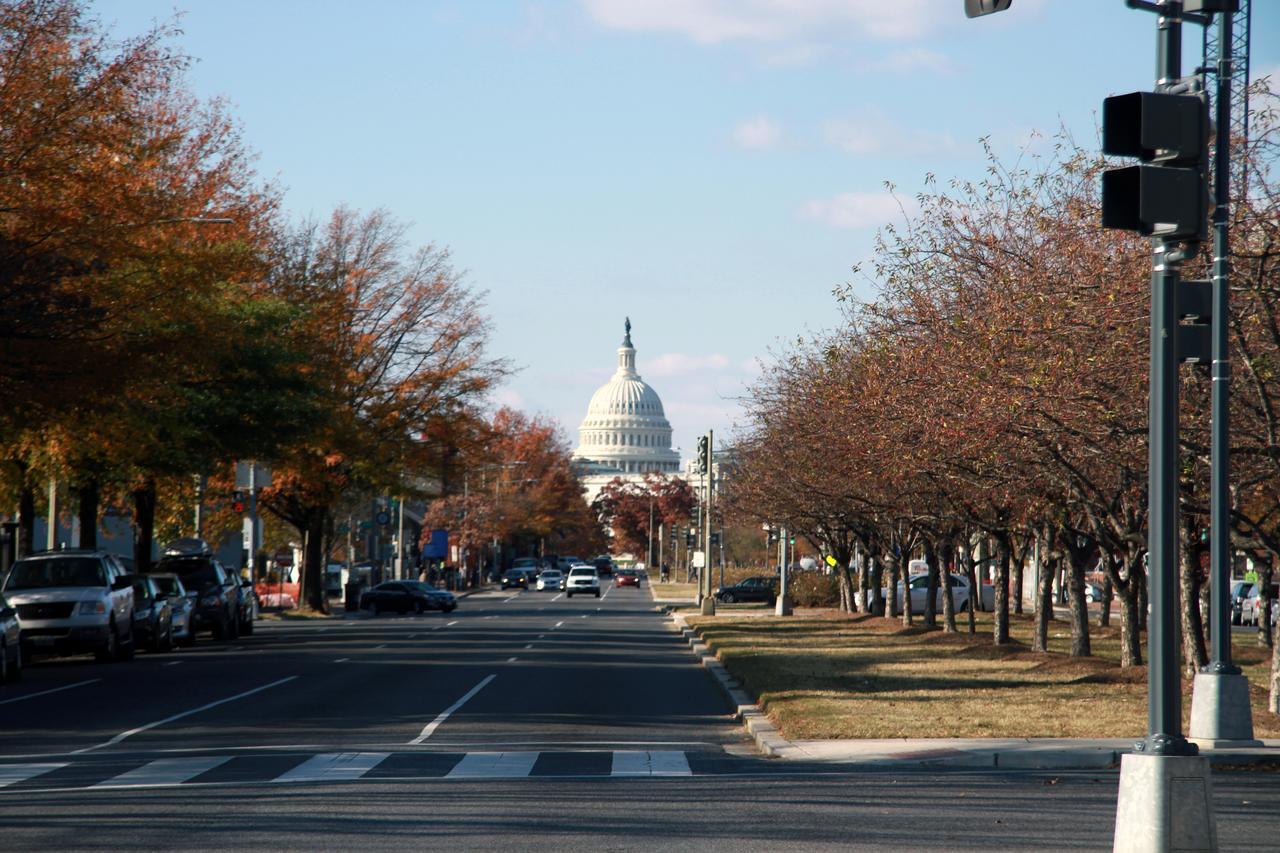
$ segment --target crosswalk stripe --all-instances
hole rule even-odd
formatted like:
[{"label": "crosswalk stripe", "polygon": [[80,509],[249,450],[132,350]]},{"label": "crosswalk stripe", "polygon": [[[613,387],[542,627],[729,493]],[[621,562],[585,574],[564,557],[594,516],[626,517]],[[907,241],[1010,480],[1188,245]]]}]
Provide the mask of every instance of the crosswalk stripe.
[{"label": "crosswalk stripe", "polygon": [[388,757],[390,753],[327,753],[317,755],[298,766],[276,778],[274,782],[292,782],[326,780],[351,780],[358,779],[371,770]]},{"label": "crosswalk stripe", "polygon": [[612,776],[687,776],[692,775],[685,753],[681,751],[613,751]]},{"label": "crosswalk stripe", "polygon": [[212,757],[190,757],[157,759],[139,767],[98,783],[92,787],[115,787],[156,786],[180,784],[229,761],[231,756],[214,756]]},{"label": "crosswalk stripe", "polygon": [[34,764],[21,764],[0,766],[0,787],[5,787],[25,780],[66,766],[66,763],[38,763]]},{"label": "crosswalk stripe", "polygon": [[529,775],[540,754],[539,752],[476,752],[465,754],[462,760],[447,774],[445,778],[525,777]]}]

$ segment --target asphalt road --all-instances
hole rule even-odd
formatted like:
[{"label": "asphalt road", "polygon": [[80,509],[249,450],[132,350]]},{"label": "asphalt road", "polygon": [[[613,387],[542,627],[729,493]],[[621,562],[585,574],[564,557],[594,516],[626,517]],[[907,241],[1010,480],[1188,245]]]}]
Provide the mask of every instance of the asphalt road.
[{"label": "asphalt road", "polygon": [[[0,690],[0,848],[16,850],[257,849],[265,850],[368,849],[626,849],[1109,849],[1117,780],[1116,773],[844,772],[838,767],[766,760],[752,751],[722,694],[651,603],[647,590],[609,589],[601,600],[532,592],[475,594],[453,614],[260,623],[253,637],[161,654],[141,654],[131,663],[99,665],[86,658],[38,662],[21,684]],[[1253,848],[1258,838],[1280,839],[1280,773],[1219,773],[1214,778],[1223,848]]]}]

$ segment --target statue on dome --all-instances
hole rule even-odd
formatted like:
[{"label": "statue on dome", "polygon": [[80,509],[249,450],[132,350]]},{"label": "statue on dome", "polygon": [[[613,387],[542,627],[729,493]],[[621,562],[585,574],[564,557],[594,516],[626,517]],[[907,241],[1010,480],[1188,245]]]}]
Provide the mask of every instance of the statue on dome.
[{"label": "statue on dome", "polygon": [[625,335],[623,345],[631,348],[632,344],[630,337],[631,323],[628,315],[627,316],[624,323]]}]

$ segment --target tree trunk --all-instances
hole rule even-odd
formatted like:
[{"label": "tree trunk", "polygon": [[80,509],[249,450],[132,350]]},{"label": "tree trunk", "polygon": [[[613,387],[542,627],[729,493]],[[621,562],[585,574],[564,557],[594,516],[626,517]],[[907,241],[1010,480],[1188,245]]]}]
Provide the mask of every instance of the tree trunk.
[{"label": "tree trunk", "polygon": [[1268,647],[1272,646],[1273,637],[1272,632],[1272,599],[1268,596],[1273,579],[1273,558],[1268,555],[1264,565],[1260,567],[1258,573],[1260,584],[1258,604],[1259,610],[1257,618],[1257,642],[1259,646]]},{"label": "tree trunk", "polygon": [[90,477],[81,483],[78,489],[78,515],[80,528],[79,537],[79,547],[83,549],[94,549],[98,547],[97,533],[100,497],[100,486],[96,477]]},{"label": "tree trunk", "polygon": [[[932,629],[937,627],[937,607],[939,574],[938,565],[938,555],[932,540],[927,537],[923,537],[927,572],[926,595],[924,606],[924,623],[926,628]],[[910,589],[904,594],[909,597]]]},{"label": "tree trunk", "polygon": [[1027,548],[1020,548],[1017,558],[1014,562],[1013,569],[1012,586],[1013,612],[1018,615],[1023,614],[1024,610],[1023,600],[1024,596],[1024,571]]},{"label": "tree trunk", "polygon": [[[1137,582],[1137,589],[1138,607],[1137,612],[1139,631],[1146,631],[1148,627],[1147,623],[1149,611],[1148,602],[1148,591],[1146,575],[1144,570],[1139,570],[1134,576]],[[1135,569],[1130,569],[1132,574]],[[1133,568],[1141,568],[1136,566]]]},{"label": "tree trunk", "polygon": [[1208,663],[1208,658],[1200,609],[1199,551],[1191,546],[1190,532],[1185,521],[1179,525],[1180,543],[1179,575],[1180,609],[1185,672],[1187,678],[1194,678],[1197,671]]},{"label": "tree trunk", "polygon": [[1273,641],[1270,677],[1270,686],[1268,708],[1273,714],[1280,714],[1280,642]]},{"label": "tree trunk", "polygon": [[150,571],[153,548],[157,489],[155,479],[148,477],[139,487],[133,490],[132,497],[134,507],[133,554],[136,569],[140,574]]},{"label": "tree trunk", "polygon": [[907,583],[906,560],[900,555],[894,555],[894,562],[895,584],[891,600],[899,607],[903,626],[908,627],[912,626],[912,612],[909,597],[909,591],[906,587]]},{"label": "tree trunk", "polygon": [[[1091,656],[1091,647],[1087,606],[1085,594],[1085,575],[1092,551],[1084,547],[1072,547],[1068,545],[1067,549],[1069,556],[1069,578],[1068,589],[1071,620],[1071,656],[1080,657]],[[1072,536],[1064,531],[1064,536]]]},{"label": "tree trunk", "polygon": [[327,612],[327,603],[324,591],[324,578],[325,564],[323,552],[323,542],[327,507],[311,507],[307,513],[304,535],[303,563],[301,576],[302,588],[299,594],[311,609],[321,612]]},{"label": "tree trunk", "polygon": [[1141,640],[1139,602],[1140,597],[1136,589],[1133,594],[1120,596],[1122,609],[1121,636],[1121,668],[1141,666],[1143,660],[1141,648]]},{"label": "tree trunk", "polygon": [[871,575],[871,594],[870,613],[879,616],[883,616],[885,612],[885,607],[883,583],[883,562],[870,554],[864,558],[866,567]]},{"label": "tree trunk", "polygon": [[995,617],[993,637],[994,645],[1007,645],[1010,641],[1010,632],[1009,591],[1011,550],[1008,534],[1003,531],[995,536],[998,556],[995,589]]},{"label": "tree trunk", "polygon": [[22,466],[22,480],[19,492],[19,525],[17,530],[16,557],[21,558],[27,556],[35,550],[34,543],[34,526],[36,518],[34,486],[29,478],[27,467]]},{"label": "tree trunk", "polygon": [[954,555],[954,544],[950,538],[945,538],[939,542],[937,550],[939,559],[942,584],[943,616],[943,627],[944,633],[958,633],[955,615],[955,604],[953,591],[952,566]]},{"label": "tree trunk", "polygon": [[1110,575],[1104,573],[1102,588],[1102,596],[1101,609],[1099,617],[1099,627],[1109,627],[1111,622],[1111,610],[1113,601],[1115,597],[1113,584]]},{"label": "tree trunk", "polygon": [[1037,573],[1036,608],[1035,630],[1033,640],[1033,651],[1048,652],[1048,637],[1049,625],[1053,620],[1053,597],[1052,592],[1053,578],[1058,568],[1058,560],[1053,554],[1053,532],[1047,529],[1043,534],[1038,533],[1039,543],[1038,551],[1039,557],[1039,565]]},{"label": "tree trunk", "polygon": [[869,566],[856,556],[855,558],[857,565],[856,576],[858,580],[859,590],[859,595],[857,601],[858,607],[857,609],[863,612],[870,612],[871,608],[870,597],[871,599],[870,590],[871,587]]},{"label": "tree trunk", "polygon": [[976,635],[976,610],[983,605],[982,588],[978,581],[977,568],[973,557],[971,540],[966,537],[966,543],[962,551],[965,573],[972,594],[971,603],[967,613],[968,633]]},{"label": "tree trunk", "polygon": [[847,565],[838,565],[836,569],[839,595],[839,609],[843,612],[850,613],[854,611],[853,602],[853,583]]}]

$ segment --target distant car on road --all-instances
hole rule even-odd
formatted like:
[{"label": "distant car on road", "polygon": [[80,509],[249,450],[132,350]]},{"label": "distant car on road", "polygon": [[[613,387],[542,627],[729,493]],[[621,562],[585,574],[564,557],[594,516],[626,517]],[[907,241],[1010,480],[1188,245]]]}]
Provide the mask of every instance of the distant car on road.
[{"label": "distant car on road", "polygon": [[375,616],[382,612],[415,613],[420,614],[430,610],[452,611],[456,606],[453,594],[439,590],[427,583],[416,581],[388,581],[367,590],[360,596],[360,610],[370,610]]},{"label": "distant car on road", "polygon": [[778,579],[772,577],[764,576],[757,576],[747,578],[734,585],[719,587],[715,593],[715,599],[727,604],[739,602],[760,602],[771,603],[776,599]]},{"label": "distant car on road", "polygon": [[615,586],[621,587],[624,586],[631,586],[640,587],[640,577],[635,569],[619,569],[615,574],[614,580]]},{"label": "distant car on road", "polygon": [[101,662],[131,659],[135,649],[133,635],[134,601],[132,578],[112,555],[99,551],[75,549],[35,554],[15,562],[5,582],[4,595],[17,611],[25,660],[30,660],[32,651],[38,650],[60,654],[74,654],[92,651]]},{"label": "distant car on road", "polygon": [[500,580],[501,589],[516,588],[529,589],[529,570],[516,568],[512,568],[503,574]]},{"label": "distant car on road", "polygon": [[580,564],[570,569],[566,584],[566,596],[570,599],[575,593],[582,594],[594,594],[598,599],[601,595],[598,572],[594,566]]},{"label": "distant car on road", "polygon": [[557,569],[544,569],[538,576],[536,583],[536,591],[559,591],[565,589],[565,576]]},{"label": "distant car on road", "polygon": [[[926,611],[928,591],[928,574],[917,574],[909,576],[909,587],[911,591],[911,612],[922,614]],[[960,614],[972,603],[967,579],[964,575],[952,574],[952,593],[955,612]],[[943,610],[943,595],[942,580],[939,576],[935,599],[935,613],[941,614]],[[901,590],[898,589],[898,604],[902,604]],[[978,606],[982,610],[982,602],[978,602]]]},{"label": "distant car on road", "polygon": [[603,555],[592,559],[591,564],[595,566],[600,577],[609,577],[614,574],[615,568],[612,560],[608,555]]},{"label": "distant car on road", "polygon": [[21,679],[24,661],[21,644],[20,625],[16,610],[0,594],[0,683],[16,682]]},{"label": "distant car on road", "polygon": [[583,560],[576,556],[558,556],[556,560],[555,568],[559,568],[563,572],[568,572],[575,566],[584,564]]},{"label": "distant car on road", "polygon": [[133,575],[134,613],[133,631],[136,645],[144,646],[151,651],[169,651],[173,645],[172,610],[168,599],[161,591],[153,579],[147,575]]}]

